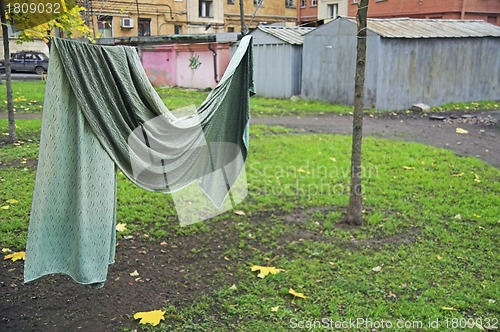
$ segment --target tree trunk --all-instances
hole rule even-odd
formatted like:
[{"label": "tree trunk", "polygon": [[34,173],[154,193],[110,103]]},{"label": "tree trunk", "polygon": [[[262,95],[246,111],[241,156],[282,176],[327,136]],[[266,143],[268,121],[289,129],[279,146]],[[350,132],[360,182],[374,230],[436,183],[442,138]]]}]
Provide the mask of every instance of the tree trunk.
[{"label": "tree trunk", "polygon": [[6,78],[7,103],[8,113],[9,142],[13,143],[17,141],[17,137],[15,124],[14,113],[11,72],[10,55],[8,32],[7,22],[5,12],[5,4],[4,0],[0,0],[0,19],[2,26],[2,30],[4,49],[4,59]]},{"label": "tree trunk", "polygon": [[343,222],[352,225],[360,225],[363,223],[362,210],[362,152],[362,133],[363,117],[364,95],[365,66],[366,60],[367,13],[369,0],[361,0],[358,6],[357,21],[357,55],[356,64],[355,87],[353,127],[351,165],[351,183],[349,204]]}]

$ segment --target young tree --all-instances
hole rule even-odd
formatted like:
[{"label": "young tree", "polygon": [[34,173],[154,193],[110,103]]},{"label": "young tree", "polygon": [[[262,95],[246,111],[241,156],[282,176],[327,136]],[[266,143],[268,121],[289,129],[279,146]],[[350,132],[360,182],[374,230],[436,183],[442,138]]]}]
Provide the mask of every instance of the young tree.
[{"label": "young tree", "polygon": [[9,14],[9,19],[14,21],[17,29],[22,29],[19,35],[20,41],[32,41],[35,39],[42,39],[50,45],[50,33],[54,28],[58,28],[66,32],[70,36],[75,32],[82,36],[86,36],[90,35],[90,30],[81,16],[81,12],[85,8],[77,6],[66,6],[66,2],[60,0],[55,2],[62,3],[62,13],[56,16],[50,16],[29,12],[21,14],[17,14],[14,12],[7,13],[6,12],[5,0],[0,0],[0,15],[2,27],[6,77],[7,104],[8,112],[9,134],[9,142],[13,143],[17,141],[17,137],[15,125],[14,108],[12,92],[12,84],[10,60],[10,53],[6,13]]},{"label": "young tree", "polygon": [[366,61],[367,13],[369,0],[360,0],[358,5],[357,22],[357,52],[356,65],[355,88],[353,126],[352,143],[351,168],[351,183],[349,204],[343,222],[352,225],[360,225],[363,223],[362,210],[362,164],[362,132],[363,118],[364,96],[365,65]]}]

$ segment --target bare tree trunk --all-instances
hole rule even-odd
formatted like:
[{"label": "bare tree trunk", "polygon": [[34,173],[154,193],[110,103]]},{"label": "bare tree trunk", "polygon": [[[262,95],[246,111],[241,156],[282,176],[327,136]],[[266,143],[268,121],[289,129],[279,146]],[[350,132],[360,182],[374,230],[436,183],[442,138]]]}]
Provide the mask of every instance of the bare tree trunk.
[{"label": "bare tree trunk", "polygon": [[358,6],[357,21],[357,56],[356,65],[355,88],[353,127],[352,145],[351,166],[351,183],[349,204],[343,222],[352,225],[360,225],[363,223],[362,210],[362,160],[362,133],[363,117],[364,95],[365,66],[366,60],[367,13],[369,0],[361,0]]},{"label": "bare tree trunk", "polygon": [[10,60],[10,53],[7,22],[5,12],[5,0],[0,0],[0,19],[2,26],[2,33],[3,37],[5,66],[6,80],[7,101],[8,115],[9,142],[13,143],[17,141],[17,137],[15,124],[14,113],[13,99],[12,86],[11,67]]}]

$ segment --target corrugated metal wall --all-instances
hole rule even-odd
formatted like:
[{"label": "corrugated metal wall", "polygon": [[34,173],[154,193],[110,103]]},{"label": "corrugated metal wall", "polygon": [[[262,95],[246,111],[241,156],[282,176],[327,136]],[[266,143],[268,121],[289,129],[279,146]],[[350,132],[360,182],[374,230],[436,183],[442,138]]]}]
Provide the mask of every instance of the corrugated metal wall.
[{"label": "corrugated metal wall", "polygon": [[294,95],[300,94],[300,81],[302,56],[301,51],[301,47],[294,47],[289,44],[282,43],[276,44],[254,45],[254,77],[256,94],[260,96],[278,98],[288,98]]},{"label": "corrugated metal wall", "polygon": [[500,38],[450,38],[428,39],[387,39],[381,38],[381,50],[384,56],[380,58],[379,73],[377,84],[377,109],[395,110],[406,109],[416,102],[422,102],[432,106],[436,106],[451,102],[462,102],[484,100],[500,100]]},{"label": "corrugated metal wall", "polygon": [[[365,89],[365,107],[383,110],[401,110],[410,108],[414,103],[422,102],[432,106],[437,106],[449,102],[462,102],[484,100],[500,100],[500,38],[457,38],[405,39],[383,38],[369,31],[367,50]],[[352,105],[354,98],[354,84],[356,49],[356,25],[344,20],[336,20],[306,35],[304,39],[303,55],[302,98],[323,100],[334,103]]]},{"label": "corrugated metal wall", "polygon": [[[345,21],[337,20],[314,31],[305,36],[303,50],[302,89],[302,98],[326,101],[339,104],[352,105],[354,98],[354,85],[356,54],[356,26]],[[378,63],[378,41],[380,37],[369,32],[367,50],[371,56],[367,58],[367,68],[365,86],[365,107],[375,107],[376,101],[376,84]],[[340,25],[339,29],[342,33],[335,33],[335,25]]]}]

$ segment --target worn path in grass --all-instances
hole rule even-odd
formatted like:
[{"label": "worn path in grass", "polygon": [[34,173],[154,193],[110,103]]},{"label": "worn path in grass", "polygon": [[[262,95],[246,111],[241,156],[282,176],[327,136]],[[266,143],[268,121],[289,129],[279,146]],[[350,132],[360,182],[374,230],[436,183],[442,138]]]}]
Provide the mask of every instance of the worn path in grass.
[{"label": "worn path in grass", "polygon": [[[497,126],[473,125],[461,123],[453,124],[447,124],[442,121],[430,120],[427,115],[414,114],[408,115],[404,114],[381,116],[365,116],[363,127],[364,135],[411,141],[436,146],[453,150],[459,154],[477,157],[495,166],[500,168],[500,120],[500,111],[474,112],[475,117],[485,117],[489,115],[497,119]],[[299,132],[308,133],[351,134],[352,130],[352,116],[326,114],[317,116],[297,117],[255,117],[251,120],[253,124],[276,125],[284,126],[295,129]],[[457,128],[468,130],[468,134],[459,134],[455,132]],[[455,112],[444,114],[461,116],[465,112]]]}]

